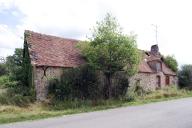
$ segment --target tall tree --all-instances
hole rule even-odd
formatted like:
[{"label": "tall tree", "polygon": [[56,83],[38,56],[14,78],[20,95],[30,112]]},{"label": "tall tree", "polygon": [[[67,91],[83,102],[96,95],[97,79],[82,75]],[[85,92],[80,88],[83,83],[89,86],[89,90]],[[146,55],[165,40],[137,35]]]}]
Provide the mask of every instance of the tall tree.
[{"label": "tall tree", "polygon": [[179,83],[180,87],[184,87],[191,88],[192,90],[192,65],[184,65],[181,67],[181,71],[180,69],[178,75]]},{"label": "tall tree", "polygon": [[12,56],[8,56],[6,59],[6,64],[8,68],[9,73],[12,78],[16,80],[19,80],[23,78],[22,70],[23,54],[23,49],[19,48],[16,48],[13,55]]},{"label": "tall tree", "polygon": [[130,76],[136,73],[140,58],[140,55],[137,49],[136,40],[135,41],[135,36],[129,36],[125,34],[122,33],[122,30],[117,22],[116,18],[112,16],[110,15],[112,14],[107,14],[102,22],[97,22],[96,28],[95,26],[93,30],[92,37],[86,42],[82,42],[78,45],[83,54],[87,60],[88,64],[98,70],[99,70],[103,71],[107,79],[106,88],[106,93],[105,91],[106,98],[110,98],[111,96],[111,79],[114,73],[118,71],[122,71],[123,70],[127,72],[128,76]]},{"label": "tall tree", "polygon": [[32,89],[33,89],[31,85],[32,85],[31,79],[32,77],[30,61],[28,53],[26,50],[27,49],[16,48],[14,54],[12,56],[8,56],[6,59],[6,64],[8,68],[9,75],[11,79],[18,82],[17,87],[23,88],[25,94],[23,95],[31,95]]}]

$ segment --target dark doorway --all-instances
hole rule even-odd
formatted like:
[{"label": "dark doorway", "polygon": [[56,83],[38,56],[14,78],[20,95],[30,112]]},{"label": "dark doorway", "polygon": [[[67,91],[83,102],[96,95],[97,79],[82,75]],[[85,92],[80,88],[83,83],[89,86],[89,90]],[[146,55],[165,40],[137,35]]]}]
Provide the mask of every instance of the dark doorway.
[{"label": "dark doorway", "polygon": [[156,76],[156,81],[158,89],[159,88],[161,87],[161,77],[160,76]]},{"label": "dark doorway", "polygon": [[166,77],[165,81],[166,85],[170,85],[170,80],[169,76],[166,76]]}]

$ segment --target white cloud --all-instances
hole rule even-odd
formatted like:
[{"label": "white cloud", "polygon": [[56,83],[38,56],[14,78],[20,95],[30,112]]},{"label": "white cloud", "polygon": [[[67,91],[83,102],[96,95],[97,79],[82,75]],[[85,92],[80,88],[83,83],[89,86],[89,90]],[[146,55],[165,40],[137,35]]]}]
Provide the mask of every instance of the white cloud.
[{"label": "white cloud", "polygon": [[0,23],[0,56],[7,57],[5,56],[12,55],[14,51],[14,48],[22,48],[23,42],[22,38],[19,36],[22,34],[18,34],[7,26],[5,25],[1,25]]},{"label": "white cloud", "polygon": [[1,48],[8,49],[14,49],[16,47],[21,47],[22,41],[21,36],[20,38],[20,33],[19,35],[15,33],[16,32],[11,29],[6,25],[1,25],[0,23],[0,44]]},{"label": "white cloud", "polygon": [[[85,39],[86,35],[90,33],[89,29],[92,28],[96,21],[102,19],[106,12],[110,12],[115,15],[123,28],[125,33],[128,33],[132,31],[137,34],[138,47],[141,49],[149,50],[151,45],[155,43],[155,33],[154,29],[151,24],[158,24],[158,39],[160,50],[163,54],[173,54],[178,60],[180,64],[188,63],[192,63],[192,60],[190,60],[190,43],[192,40],[190,37],[192,29],[192,20],[190,17],[192,11],[191,4],[191,0],[121,0],[61,0],[4,0],[0,0],[0,12],[4,9],[8,9],[14,6],[21,12],[22,12],[24,16],[21,24],[19,24],[14,28],[4,25],[0,24],[1,32],[0,47],[11,49],[22,46],[21,38],[25,29],[29,29],[35,31],[48,34],[52,34],[70,38]],[[16,11],[11,13],[15,15],[19,15]],[[1,57],[2,52],[0,52]]]}]

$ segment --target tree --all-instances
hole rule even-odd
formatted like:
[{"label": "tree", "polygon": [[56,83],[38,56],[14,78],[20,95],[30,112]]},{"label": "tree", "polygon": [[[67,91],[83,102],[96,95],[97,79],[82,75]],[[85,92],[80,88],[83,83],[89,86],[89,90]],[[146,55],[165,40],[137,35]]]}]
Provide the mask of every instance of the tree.
[{"label": "tree", "polygon": [[192,65],[183,65],[181,68],[181,69],[178,74],[179,83],[180,87],[187,87],[192,88]]},{"label": "tree", "polygon": [[78,47],[79,47],[82,53],[85,57],[87,61],[88,64],[98,70],[102,70],[105,75],[107,80],[106,86],[106,90],[105,92],[106,98],[110,98],[111,96],[111,78],[115,72],[125,70],[127,73],[129,77],[137,72],[137,70],[140,58],[140,55],[137,49],[136,40],[135,41],[135,36],[129,36],[122,33],[122,30],[117,22],[116,18],[112,16],[108,13],[102,22],[97,22],[96,28],[95,26],[93,30],[92,36],[89,40],[85,42],[81,42]]},{"label": "tree", "polygon": [[0,62],[0,76],[8,74],[7,73],[7,69],[5,64],[1,64]]},{"label": "tree", "polygon": [[178,64],[174,56],[169,56],[169,55],[165,57],[164,60],[165,64],[175,72],[179,71],[178,70]]},{"label": "tree", "polygon": [[8,68],[9,74],[14,80],[21,80],[23,77],[22,70],[23,54],[23,49],[19,48],[16,48],[14,54],[12,56],[8,56],[6,59],[6,64]]},{"label": "tree", "polygon": [[22,92],[19,93],[23,93],[23,95],[31,95],[33,90],[32,91],[32,86],[31,77],[32,79],[31,73],[32,75],[31,70],[30,60],[29,57],[28,52],[20,48],[16,48],[14,54],[12,56],[8,56],[6,60],[6,64],[8,68],[9,76],[13,81],[17,81],[16,91],[17,90],[22,89]]}]

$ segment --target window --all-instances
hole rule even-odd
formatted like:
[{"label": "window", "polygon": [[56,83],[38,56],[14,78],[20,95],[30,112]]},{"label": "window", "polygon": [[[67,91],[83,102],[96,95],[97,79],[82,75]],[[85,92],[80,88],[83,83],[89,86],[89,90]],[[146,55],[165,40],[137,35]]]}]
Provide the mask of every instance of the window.
[{"label": "window", "polygon": [[156,70],[157,72],[161,71],[161,64],[162,63],[158,62],[156,64]]}]

